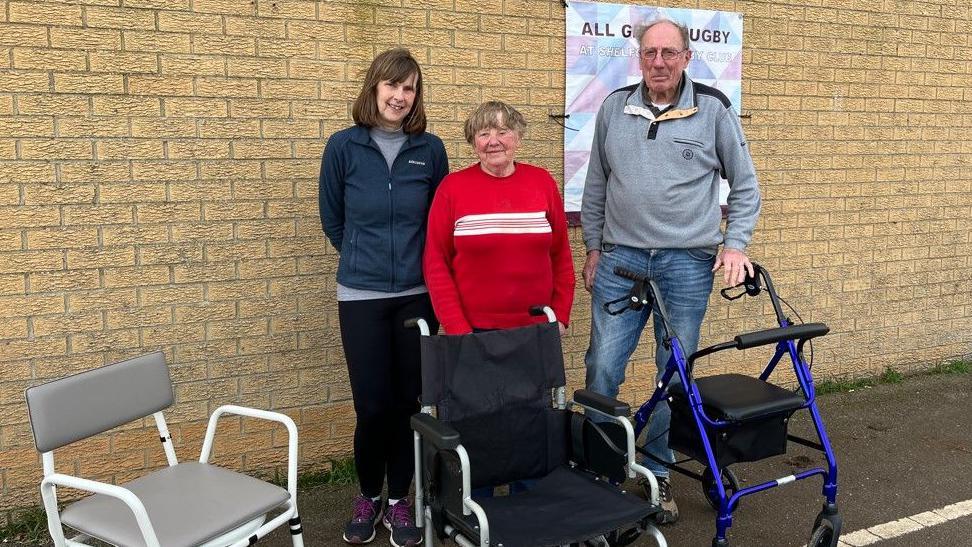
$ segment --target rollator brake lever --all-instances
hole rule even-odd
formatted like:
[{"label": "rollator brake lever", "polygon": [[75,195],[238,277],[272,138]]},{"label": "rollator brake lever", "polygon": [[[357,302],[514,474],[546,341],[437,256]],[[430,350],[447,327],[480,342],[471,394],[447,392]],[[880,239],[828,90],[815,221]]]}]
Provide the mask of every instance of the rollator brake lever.
[{"label": "rollator brake lever", "polygon": [[[651,301],[648,295],[648,285],[643,279],[635,282],[627,296],[605,303],[604,308],[609,315],[619,315],[629,310],[634,311],[640,311],[646,306],[650,306]],[[611,306],[625,302],[625,305],[612,311]]]},{"label": "rollator brake lever", "polygon": [[[740,283],[732,287],[725,288],[720,290],[722,297],[730,301],[738,299],[745,295],[753,296],[757,296],[762,290],[758,275],[747,276],[742,283]],[[730,294],[730,291],[742,287],[742,291],[735,295]]]}]

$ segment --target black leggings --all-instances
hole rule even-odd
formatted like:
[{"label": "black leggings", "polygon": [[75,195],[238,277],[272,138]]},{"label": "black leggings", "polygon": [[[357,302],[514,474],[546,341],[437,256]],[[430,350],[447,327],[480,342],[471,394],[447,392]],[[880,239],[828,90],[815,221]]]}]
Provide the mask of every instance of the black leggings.
[{"label": "black leggings", "polygon": [[421,365],[418,329],[404,329],[403,321],[416,317],[426,318],[434,335],[438,328],[428,294],[422,294],[376,300],[344,301],[338,303],[341,337],[348,367],[356,417],[354,444],[354,457],[362,495],[370,497],[380,496],[386,473],[389,499],[399,499],[407,496],[414,471],[413,439],[409,421],[412,414],[418,411],[421,388]]}]

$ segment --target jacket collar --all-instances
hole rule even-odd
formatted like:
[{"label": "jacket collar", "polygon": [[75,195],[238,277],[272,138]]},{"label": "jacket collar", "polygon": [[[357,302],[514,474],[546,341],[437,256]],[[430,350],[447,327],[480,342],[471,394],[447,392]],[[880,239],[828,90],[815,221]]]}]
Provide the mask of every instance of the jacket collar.
[{"label": "jacket collar", "polygon": [[659,122],[666,120],[689,117],[698,111],[697,100],[692,81],[684,71],[681,79],[679,96],[674,105],[656,116],[648,109],[643,99],[645,92],[645,83],[643,79],[626,98],[624,109],[625,114],[639,115],[653,121]]}]

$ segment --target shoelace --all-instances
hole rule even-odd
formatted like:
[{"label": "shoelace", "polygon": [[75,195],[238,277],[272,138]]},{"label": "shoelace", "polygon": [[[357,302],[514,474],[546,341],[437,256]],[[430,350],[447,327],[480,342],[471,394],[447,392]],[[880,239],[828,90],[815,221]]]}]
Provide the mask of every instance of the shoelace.
[{"label": "shoelace", "polygon": [[405,502],[400,502],[393,505],[388,508],[387,517],[393,526],[412,526],[412,521],[410,508]]},{"label": "shoelace", "polygon": [[353,515],[352,520],[356,522],[367,522],[373,520],[375,515],[375,511],[374,502],[371,500],[362,496],[358,496],[355,500],[353,510]]}]

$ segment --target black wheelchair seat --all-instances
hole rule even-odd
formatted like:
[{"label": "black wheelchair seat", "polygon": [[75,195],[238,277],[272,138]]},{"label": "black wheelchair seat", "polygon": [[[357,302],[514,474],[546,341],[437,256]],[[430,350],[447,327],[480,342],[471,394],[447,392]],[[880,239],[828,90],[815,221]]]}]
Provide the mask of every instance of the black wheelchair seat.
[{"label": "black wheelchair seat", "polygon": [[[718,415],[709,417],[741,422],[777,414],[789,414],[803,406],[807,402],[802,394],[793,392],[751,376],[733,373],[705,377],[694,380],[703,399],[703,405],[707,411],[713,411]],[[673,395],[684,397],[684,390],[680,384],[671,384],[668,389]]]},{"label": "black wheelchair seat", "polygon": [[[603,480],[598,480],[591,474],[562,465],[532,485],[527,491],[507,496],[475,497],[475,501],[482,506],[489,520],[490,544],[506,547],[524,547],[542,545],[561,545],[589,538],[592,529],[604,533],[621,528],[658,511],[646,501],[633,495],[619,496],[617,487]],[[479,542],[475,528],[477,521],[474,515],[463,518],[463,534]]]}]

